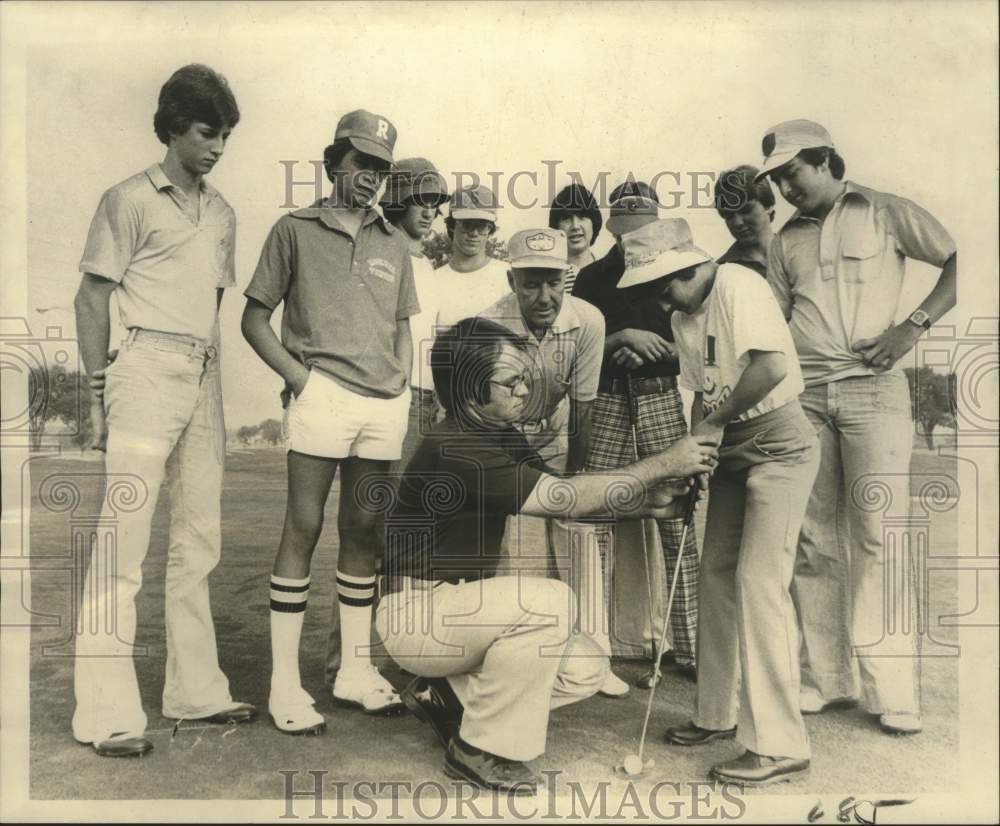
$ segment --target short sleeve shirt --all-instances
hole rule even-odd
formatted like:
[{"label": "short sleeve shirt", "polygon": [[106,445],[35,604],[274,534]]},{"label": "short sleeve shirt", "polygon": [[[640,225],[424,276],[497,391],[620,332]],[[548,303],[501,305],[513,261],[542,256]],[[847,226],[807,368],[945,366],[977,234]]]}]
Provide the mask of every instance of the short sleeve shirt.
[{"label": "short sleeve shirt", "polygon": [[763,277],[767,275],[767,264],[751,256],[738,242],[731,245],[722,256],[716,259],[717,263],[721,264],[726,263],[735,263],[753,270]]},{"label": "short sleeve shirt", "polygon": [[604,345],[604,321],[599,311],[583,300],[570,296],[564,296],[560,311],[541,339],[537,339],[526,327],[515,293],[510,292],[480,315],[506,327],[523,339],[534,360],[532,391],[524,416],[528,422],[552,418],[563,399],[568,398],[578,402],[588,402],[596,398]]},{"label": "short sleeve shirt", "polygon": [[318,369],[351,391],[369,397],[394,398],[407,389],[412,363],[403,363],[395,354],[396,323],[419,312],[408,241],[374,210],[367,212],[354,240],[340,223],[334,210],[321,201],[310,207],[294,211],[279,218],[265,241],[255,273],[244,294],[272,309],[284,301],[281,343],[307,367]]},{"label": "short sleeve shirt", "polygon": [[680,384],[689,390],[702,393],[703,410],[705,417],[715,411],[728,399],[750,361],[750,351],[782,352],[785,356],[786,376],[763,400],[739,416],[739,420],[747,421],[771,411],[798,397],[804,388],[796,351],[786,323],[767,283],[756,272],[736,264],[723,264],[718,267],[714,286],[697,313],[689,314],[678,311],[673,314],[672,321],[680,362]]},{"label": "short sleeve shirt", "polygon": [[[823,221],[795,213],[773,239],[769,254],[768,279],[788,322],[798,350],[806,385],[822,384],[854,376],[872,375],[876,372],[853,348],[854,342],[879,335],[892,324],[897,313],[906,258],[913,258],[941,268],[956,250],[954,240],[932,215],[909,200],[849,183]],[[892,369],[901,372],[901,363]]]},{"label": "short sleeve shirt", "polygon": [[452,326],[464,319],[475,316],[511,291],[507,275],[508,265],[500,259],[491,259],[479,269],[469,272],[457,272],[448,263],[433,272],[439,300],[434,324],[436,330],[440,331]]},{"label": "short sleeve shirt", "polygon": [[507,517],[518,512],[547,469],[519,432],[511,429],[493,432],[463,432],[451,417],[437,423],[421,442],[401,482],[396,505],[386,519],[385,572],[390,575],[403,575],[430,580],[456,577],[475,579],[493,576],[501,557],[501,548]]},{"label": "short sleeve shirt", "polygon": [[430,354],[434,339],[434,327],[439,299],[438,288],[433,267],[427,258],[412,254],[411,259],[415,287],[421,311],[410,317],[410,327],[413,350],[413,361],[410,382],[412,387],[430,390],[434,390],[430,362]]},{"label": "short sleeve shirt", "polygon": [[[604,318],[607,336],[628,328],[652,331],[669,341],[672,337],[671,324],[653,302],[637,304],[630,298],[625,290],[620,290],[616,287],[624,274],[624,257],[616,244],[604,257],[580,269],[573,288],[572,295],[587,302],[597,308]],[[633,371],[606,358],[601,367],[600,380],[605,381],[624,377],[645,378],[678,375],[678,366],[675,360],[648,362]]]},{"label": "short sleeve shirt", "polygon": [[[510,291],[507,275],[507,264],[491,257],[483,267],[470,272],[458,272],[447,264],[434,270],[427,259],[414,258],[414,272],[419,274],[418,295],[421,307],[420,315],[411,319],[411,332],[413,336],[414,361],[411,384],[422,389],[433,389],[433,380],[430,365],[430,353],[435,335],[464,319],[474,316]],[[418,262],[426,262],[426,270]]]},{"label": "short sleeve shirt", "polygon": [[105,191],[93,217],[79,269],[114,282],[121,321],[125,329],[140,328],[210,340],[216,338],[217,289],[235,285],[234,257],[236,220],[234,211],[218,191],[202,181],[197,209],[189,202],[182,190],[170,181],[158,163]]}]

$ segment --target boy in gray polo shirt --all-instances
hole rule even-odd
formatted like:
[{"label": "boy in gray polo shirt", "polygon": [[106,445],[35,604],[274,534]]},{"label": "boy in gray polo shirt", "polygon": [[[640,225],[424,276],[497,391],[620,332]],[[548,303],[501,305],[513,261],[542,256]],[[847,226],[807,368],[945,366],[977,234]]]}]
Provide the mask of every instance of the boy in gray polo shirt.
[{"label": "boy in gray polo shirt", "polygon": [[[373,209],[374,198],[391,164],[396,130],[386,118],[359,109],[342,117],[323,161],[334,188],[330,197],[281,217],[271,230],[249,287],[242,326],[245,337],[261,358],[285,380],[288,498],[283,532],[271,578],[272,675],[269,709],[278,729],[293,734],[320,733],[326,725],[299,681],[298,650],[309,585],[311,558],[322,529],[324,505],[339,466],[342,470],[338,527],[340,542],[337,582],[341,619],[342,665],[333,689],[334,698],[373,714],[402,710],[399,697],[370,661],[369,649],[375,584],[374,561],[379,540],[375,508],[365,507],[357,494],[366,477],[387,472],[391,461],[399,458],[407,421],[412,345],[408,319],[419,310],[406,238]],[[280,341],[269,324],[270,315],[281,301],[284,308]]]}]

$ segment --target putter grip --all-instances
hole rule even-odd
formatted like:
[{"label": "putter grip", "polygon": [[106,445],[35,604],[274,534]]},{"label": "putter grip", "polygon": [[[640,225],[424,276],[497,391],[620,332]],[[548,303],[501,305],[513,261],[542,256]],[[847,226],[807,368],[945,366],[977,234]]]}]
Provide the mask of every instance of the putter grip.
[{"label": "putter grip", "polygon": [[687,498],[685,504],[684,517],[684,524],[686,525],[691,523],[698,500],[698,489],[696,483],[687,494]]}]

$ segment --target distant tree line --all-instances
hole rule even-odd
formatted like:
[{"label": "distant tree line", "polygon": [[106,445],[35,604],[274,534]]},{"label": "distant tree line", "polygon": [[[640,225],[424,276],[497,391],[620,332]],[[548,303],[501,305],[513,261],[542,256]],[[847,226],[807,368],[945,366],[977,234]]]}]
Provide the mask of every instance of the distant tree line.
[{"label": "distant tree line", "polygon": [[[60,421],[68,430],[64,437],[82,450],[90,444],[92,436],[89,402],[89,386],[85,374],[57,365],[49,369],[37,367],[31,369],[28,376],[30,445],[32,450],[40,449],[47,423]],[[934,430],[939,427],[955,428],[957,413],[957,376],[953,373],[941,373],[926,367],[904,369],[911,392],[911,416],[917,424],[917,430],[926,440],[929,449],[934,449]],[[237,440],[246,446],[257,441],[272,445],[280,443],[282,429],[280,420],[269,418],[256,425],[240,427],[235,434]],[[507,252],[500,241],[492,247],[496,253]],[[433,246],[434,254],[441,254],[441,247]]]}]

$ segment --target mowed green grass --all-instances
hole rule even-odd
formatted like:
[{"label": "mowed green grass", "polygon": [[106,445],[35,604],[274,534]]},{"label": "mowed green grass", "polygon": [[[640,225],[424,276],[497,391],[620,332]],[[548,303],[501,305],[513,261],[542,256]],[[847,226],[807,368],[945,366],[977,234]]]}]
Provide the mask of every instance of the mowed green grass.
[{"label": "mowed green grass", "polygon": [[[30,774],[31,797],[42,799],[281,799],[285,785],[280,770],[301,771],[300,784],[307,783],[306,770],[326,770],[328,781],[446,781],[440,749],[430,731],[411,716],[373,718],[334,705],[322,681],[323,662],[336,559],[336,489],[327,508],[327,528],[315,558],[302,649],[303,682],[329,720],[326,736],[297,739],[276,731],[266,714],[270,659],[268,628],[268,576],[281,529],[285,500],[284,454],[277,449],[235,451],[228,456],[223,499],[223,558],[210,580],[220,657],[235,698],[256,704],[263,714],[253,724],[232,728],[183,725],[176,731],[159,712],[165,657],[163,590],[168,518],[166,493],[158,506],[138,604],[138,644],[147,646],[147,655],[137,658],[137,672],[155,750],[144,759],[104,760],[73,740],[70,725],[73,709],[72,646],[62,645],[69,637],[74,612],[69,570],[38,571],[32,577],[32,607],[39,621],[32,634]],[[934,656],[922,660],[925,732],[916,738],[889,738],[859,709],[840,710],[807,719],[814,755],[809,778],[769,789],[782,794],[942,790],[956,779],[958,735],[958,658]],[[626,699],[595,698],[552,714],[547,750],[535,766],[565,771],[564,777],[585,784],[606,781],[625,788],[611,770],[636,749],[647,693],[634,689]],[[660,780],[703,781],[710,765],[737,753],[731,741],[688,750],[667,747],[660,738],[664,727],[687,720],[693,707],[695,686],[668,673],[657,693],[646,754],[657,766],[635,782],[641,793]],[[98,502],[100,463],[58,458],[32,459],[31,554],[68,556],[72,515],[48,511],[39,504],[38,490],[43,481],[71,473],[84,495],[74,518],[93,514]],[[937,571],[931,578],[930,618],[956,613],[956,575]],[[953,555],[956,550],[956,511],[935,514],[930,544],[934,555]],[[918,451],[913,471],[954,476],[954,462]],[[617,673],[633,682],[644,670],[643,662],[616,663]],[[934,628],[935,641],[955,644],[954,628]],[[401,687],[402,675],[389,663],[384,672]],[[280,817],[283,806],[260,811],[263,817]],[[43,657],[42,646],[55,646],[55,652]],[[934,654],[957,652],[935,645]]]}]

